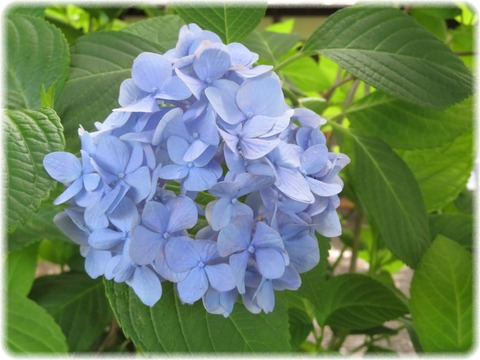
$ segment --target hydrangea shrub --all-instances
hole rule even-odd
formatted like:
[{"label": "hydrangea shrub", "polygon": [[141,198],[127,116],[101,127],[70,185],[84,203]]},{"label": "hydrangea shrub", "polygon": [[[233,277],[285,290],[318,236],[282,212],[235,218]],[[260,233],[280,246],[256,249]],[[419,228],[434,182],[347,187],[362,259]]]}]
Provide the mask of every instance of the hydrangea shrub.
[{"label": "hydrangea shrub", "polygon": [[[128,283],[145,305],[152,306],[162,297],[162,281],[174,282],[180,301],[189,305],[201,299],[207,312],[229,316],[239,295],[248,310],[253,313],[274,311],[274,291],[297,290],[301,285],[300,274],[314,268],[320,259],[316,233],[329,237],[341,235],[341,226],[336,210],[343,185],[338,173],[350,160],[345,154],[329,152],[324,135],[319,129],[326,121],[308,108],[292,108],[285,102],[280,79],[269,65],[254,65],[259,56],[240,43],[224,44],[217,35],[192,23],[181,28],[176,46],[163,54],[143,52],[134,59],[130,78],[123,81],[120,87],[117,108],[93,131],[80,128],[81,149],[79,158],[68,152],[52,152],[45,157],[43,163],[50,176],[65,185],[65,191],[55,200],[55,204],[69,203],[68,207],[54,218],[56,225],[80,246],[87,272],[93,279],[103,275],[106,279]],[[193,234],[188,231],[197,226],[199,218],[205,218],[208,224]],[[210,200],[206,205],[196,201],[201,193],[207,193]]]}]

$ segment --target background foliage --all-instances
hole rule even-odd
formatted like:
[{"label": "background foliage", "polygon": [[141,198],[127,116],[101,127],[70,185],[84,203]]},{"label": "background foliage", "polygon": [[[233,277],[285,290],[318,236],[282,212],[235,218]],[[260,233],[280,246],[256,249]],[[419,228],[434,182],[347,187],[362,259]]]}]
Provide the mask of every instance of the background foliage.
[{"label": "background foliage", "polygon": [[[70,5],[39,7],[12,7],[4,14],[6,61],[5,73],[6,85],[3,125],[5,130],[6,231],[6,348],[15,353],[116,352],[258,352],[337,352],[348,337],[362,335],[364,341],[352,352],[392,352],[383,341],[407,329],[416,352],[470,352],[474,341],[472,276],[473,226],[472,192],[465,188],[473,167],[473,39],[476,17],[467,6],[381,8],[351,7],[333,13],[306,38],[292,32],[293,19],[258,28],[267,8],[229,4],[200,7],[193,5],[133,9],[145,15],[143,20],[127,24],[125,15],[132,9],[100,7],[90,8]],[[329,120],[324,128],[331,148],[347,153],[353,162],[346,168],[341,210],[344,233],[340,239],[318,238],[322,257],[318,267],[303,275],[300,291],[282,293],[272,314],[253,315],[238,306],[229,318],[206,314],[199,306],[181,305],[171,286],[165,286],[161,301],[151,309],[143,305],[128,287],[87,277],[78,249],[53,226],[52,218],[59,210],[51,204],[59,191],[41,166],[44,155],[52,151],[78,149],[77,131],[79,124],[91,130],[95,121],[102,121],[117,104],[118,85],[129,76],[133,59],[143,51],[161,52],[175,46],[180,26],[192,22],[217,33],[226,42],[240,41],[260,56],[260,63],[273,65],[284,82],[284,92],[290,105],[310,108]],[[399,290],[393,278],[405,265],[415,270],[409,295]],[[37,264],[57,263],[60,274],[36,276]],[[351,254],[349,273],[338,274],[339,265],[346,253]],[[333,240],[341,250],[337,258],[328,255]],[[356,270],[358,257],[369,263],[366,271]]]}]

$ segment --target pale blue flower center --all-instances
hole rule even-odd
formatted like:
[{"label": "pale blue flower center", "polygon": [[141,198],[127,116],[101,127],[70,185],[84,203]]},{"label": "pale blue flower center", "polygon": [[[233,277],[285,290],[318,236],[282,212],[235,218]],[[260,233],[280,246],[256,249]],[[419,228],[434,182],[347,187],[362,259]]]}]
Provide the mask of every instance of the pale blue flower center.
[{"label": "pale blue flower center", "polygon": [[253,254],[255,251],[255,247],[251,245],[249,245],[249,247],[247,249],[248,252]]},{"label": "pale blue flower center", "polygon": [[164,232],[163,234],[163,238],[166,239],[168,239],[170,236],[169,232]]},{"label": "pale blue flower center", "polygon": [[118,174],[118,176],[121,180],[122,179],[125,177],[125,173],[121,172]]},{"label": "pale blue flower center", "polygon": [[205,267],[205,263],[202,261],[200,261],[197,266],[200,268],[204,268]]},{"label": "pale blue flower center", "polygon": [[190,168],[191,168],[195,165],[191,162],[186,165]]},{"label": "pale blue flower center", "polygon": [[199,134],[196,132],[192,134],[192,136],[194,139],[198,139],[199,138]]}]

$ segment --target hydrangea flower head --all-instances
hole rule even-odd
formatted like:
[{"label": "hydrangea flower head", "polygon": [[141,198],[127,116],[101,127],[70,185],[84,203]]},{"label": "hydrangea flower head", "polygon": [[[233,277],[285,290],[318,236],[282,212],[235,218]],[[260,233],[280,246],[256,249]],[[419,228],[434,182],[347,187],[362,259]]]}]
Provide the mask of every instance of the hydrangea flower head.
[{"label": "hydrangea flower head", "polygon": [[69,206],[54,218],[55,223],[71,240],[80,245],[80,252],[85,258],[85,271],[93,278],[104,275],[109,280],[127,283],[146,306],[154,306],[162,297],[162,282],[172,282],[180,301],[188,305],[201,300],[207,312],[230,316],[239,297],[247,309],[254,313],[275,311],[275,291],[296,290],[301,286],[300,274],[312,269],[320,260],[317,232],[324,236],[338,236],[341,232],[337,209],[343,184],[338,172],[350,162],[345,155],[328,151],[324,134],[318,129],[326,121],[311,110],[300,108],[292,109],[285,101],[280,78],[266,65],[253,66],[259,56],[238,43],[224,44],[215,33],[191,24],[181,28],[176,46],[162,54],[147,52],[139,54],[132,64],[131,78],[124,80],[119,89],[119,105],[92,133],[80,128],[81,148],[79,157],[65,152],[50,153],[44,159],[44,167],[51,177],[67,187],[54,203],[65,203]]}]

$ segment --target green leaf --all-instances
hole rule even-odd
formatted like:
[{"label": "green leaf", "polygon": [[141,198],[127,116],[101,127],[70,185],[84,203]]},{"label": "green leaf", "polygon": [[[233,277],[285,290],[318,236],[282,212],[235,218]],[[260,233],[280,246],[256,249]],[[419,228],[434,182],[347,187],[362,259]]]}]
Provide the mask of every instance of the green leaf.
[{"label": "green leaf", "polygon": [[185,23],[178,15],[166,15],[147,19],[136,22],[122,29],[121,31],[129,33],[150,41],[159,45],[157,52],[164,52],[176,46],[180,29]]},{"label": "green leaf", "polygon": [[94,280],[81,273],[63,273],[65,274],[45,276],[36,279],[29,297],[41,306],[57,321],[66,337],[67,342],[71,351],[91,351],[94,344],[111,321],[112,315],[104,290],[104,285],[101,279]]},{"label": "green leaf", "polygon": [[77,132],[80,123],[88,130],[92,128],[95,121],[104,121],[114,108],[118,108],[119,87],[122,81],[131,77],[131,67],[136,56],[145,51],[158,52],[158,45],[134,35],[122,32],[105,31],[87,35],[80,38],[71,48],[71,67],[69,77],[56,103],[57,109],[65,127],[65,135],[73,139],[68,145],[73,148],[79,143]]},{"label": "green leaf", "polygon": [[410,17],[396,8],[348,7],[335,13],[307,39],[302,51],[309,52],[317,52],[333,60],[360,79],[393,96],[427,107],[442,108],[464,99],[472,93],[472,75],[462,62],[446,45],[425,30]]},{"label": "green leaf", "polygon": [[447,38],[447,26],[445,20],[441,17],[436,14],[421,10],[414,7],[409,12],[412,17],[422,26],[433,34],[438,38],[444,42]]},{"label": "green leaf", "polygon": [[[53,199],[58,195],[53,191],[49,198],[43,201],[39,209],[29,215],[25,222],[22,226],[17,227],[13,233],[9,234],[7,243],[9,251],[15,250],[32,243],[41,241],[46,239],[51,240],[58,240],[69,241],[67,237],[56,226],[53,221],[54,216],[62,210],[57,206],[53,205]],[[64,187],[61,185],[57,185],[57,188]]]},{"label": "green leaf", "polygon": [[63,150],[64,146],[63,130],[59,118],[53,110],[46,108],[38,110],[7,110],[3,121],[6,130],[7,176],[7,224],[9,232],[13,231],[18,224],[25,221],[31,213],[39,207],[42,200],[48,196],[53,181],[43,168],[43,158],[47,153]]},{"label": "green leaf", "polygon": [[311,318],[303,311],[297,308],[292,307],[288,309],[289,323],[290,333],[291,337],[290,342],[292,350],[298,350],[309,334],[313,329],[313,322]]},{"label": "green leaf", "polygon": [[473,347],[473,326],[472,259],[471,254],[457,243],[441,235],[436,238],[424,256],[415,272],[411,286],[411,299],[410,304],[413,320],[421,345],[426,352],[467,352]]},{"label": "green leaf", "polygon": [[65,337],[60,328],[49,314],[39,305],[23,296],[13,293],[9,293],[7,299],[6,324],[6,346],[12,352],[18,354],[27,354],[66,353],[68,349],[65,339]]},{"label": "green leaf", "polygon": [[452,3],[447,5],[446,3],[441,6],[431,7],[433,6],[427,6],[419,4],[415,4],[411,10],[417,12],[422,12],[429,15],[439,17],[445,20],[454,18],[462,13],[461,9]]},{"label": "green leaf", "polygon": [[274,64],[277,64],[278,59],[294,46],[300,40],[300,36],[297,34],[291,34],[274,32],[262,30],[256,30],[249,35],[242,43],[250,50],[258,54],[262,58],[269,61]]},{"label": "green leaf", "polygon": [[398,149],[419,149],[436,147],[450,142],[470,128],[473,121],[473,106],[471,98],[462,102],[443,111],[429,109],[401,101],[381,92],[377,91],[350,105],[346,113],[352,127],[368,135],[379,138],[387,143],[392,147]]},{"label": "green leaf", "polygon": [[440,234],[455,241],[468,250],[472,250],[473,246],[473,216],[467,214],[457,213],[447,213],[443,214],[429,215],[429,222],[432,239],[436,238]]},{"label": "green leaf", "polygon": [[410,150],[399,152],[400,155],[409,167],[417,180],[421,190],[427,210],[431,211],[441,209],[456,199],[465,186],[470,176],[473,166],[473,156],[474,148],[472,142],[473,133],[468,131],[462,135],[458,137],[451,143],[431,149]]},{"label": "green leaf", "polygon": [[64,265],[68,263],[69,261],[78,250],[78,245],[74,243],[69,241],[44,239],[39,246],[39,255],[41,259],[55,264]]},{"label": "green leaf", "polygon": [[41,106],[41,94],[42,86],[48,90],[54,83],[57,93],[61,89],[67,76],[69,60],[69,52],[68,45],[61,31],[43,19],[29,16],[13,15],[7,19],[7,33],[6,54],[7,76],[6,82],[7,96],[6,107],[14,109],[28,108],[35,109]]},{"label": "green leaf", "polygon": [[357,134],[352,131],[346,134],[344,150],[351,159],[351,163],[346,168],[349,180],[370,220],[375,223],[381,236],[392,253],[411,267],[415,267],[417,263],[430,243],[430,238],[427,215],[418,184],[410,170],[398,155],[386,144],[378,139]]},{"label": "green leaf", "polygon": [[332,278],[321,286],[321,294],[318,303],[315,303],[317,318],[318,323],[322,326],[329,325],[336,328],[358,330],[381,325],[386,321],[392,320],[407,313],[408,310],[404,303],[386,286],[380,282],[367,276],[359,274],[344,274]]},{"label": "green leaf", "polygon": [[6,9],[6,14],[3,16],[9,17],[13,15],[24,15],[42,18],[44,17],[46,7],[44,6],[32,6],[32,4],[28,4],[28,7],[24,4],[16,4],[12,6],[11,6]]},{"label": "green leaf", "polygon": [[8,292],[14,292],[20,295],[27,295],[30,290],[34,280],[37,261],[38,246],[35,244],[12,252],[8,253],[7,258],[7,265],[6,288]]},{"label": "green leaf", "polygon": [[228,318],[217,315],[208,314],[200,301],[193,305],[182,304],[174,293],[172,285],[168,282],[163,282],[163,292],[161,300],[151,308],[143,305],[133,291],[125,284],[119,284],[109,281],[106,285],[108,298],[121,327],[126,335],[132,339],[138,349],[144,352],[207,353],[235,353],[250,352],[259,353],[286,352],[290,351],[289,338],[289,328],[287,311],[281,303],[277,302],[274,311],[269,314],[251,314],[240,304],[236,304],[234,311]]},{"label": "green leaf", "polygon": [[259,24],[265,14],[266,8],[266,2],[256,2],[258,3],[224,2],[217,2],[212,4],[193,2],[188,3],[184,2],[174,6],[174,10],[183,18],[186,23],[195,23],[203,29],[212,31],[218,35],[226,43],[237,42],[241,41],[249,35]]},{"label": "green leaf", "polygon": [[323,87],[324,89],[325,82],[318,64],[315,60],[309,57],[305,57],[307,58],[302,58],[290,64],[281,70],[294,85],[300,90],[304,92],[319,92]]}]

